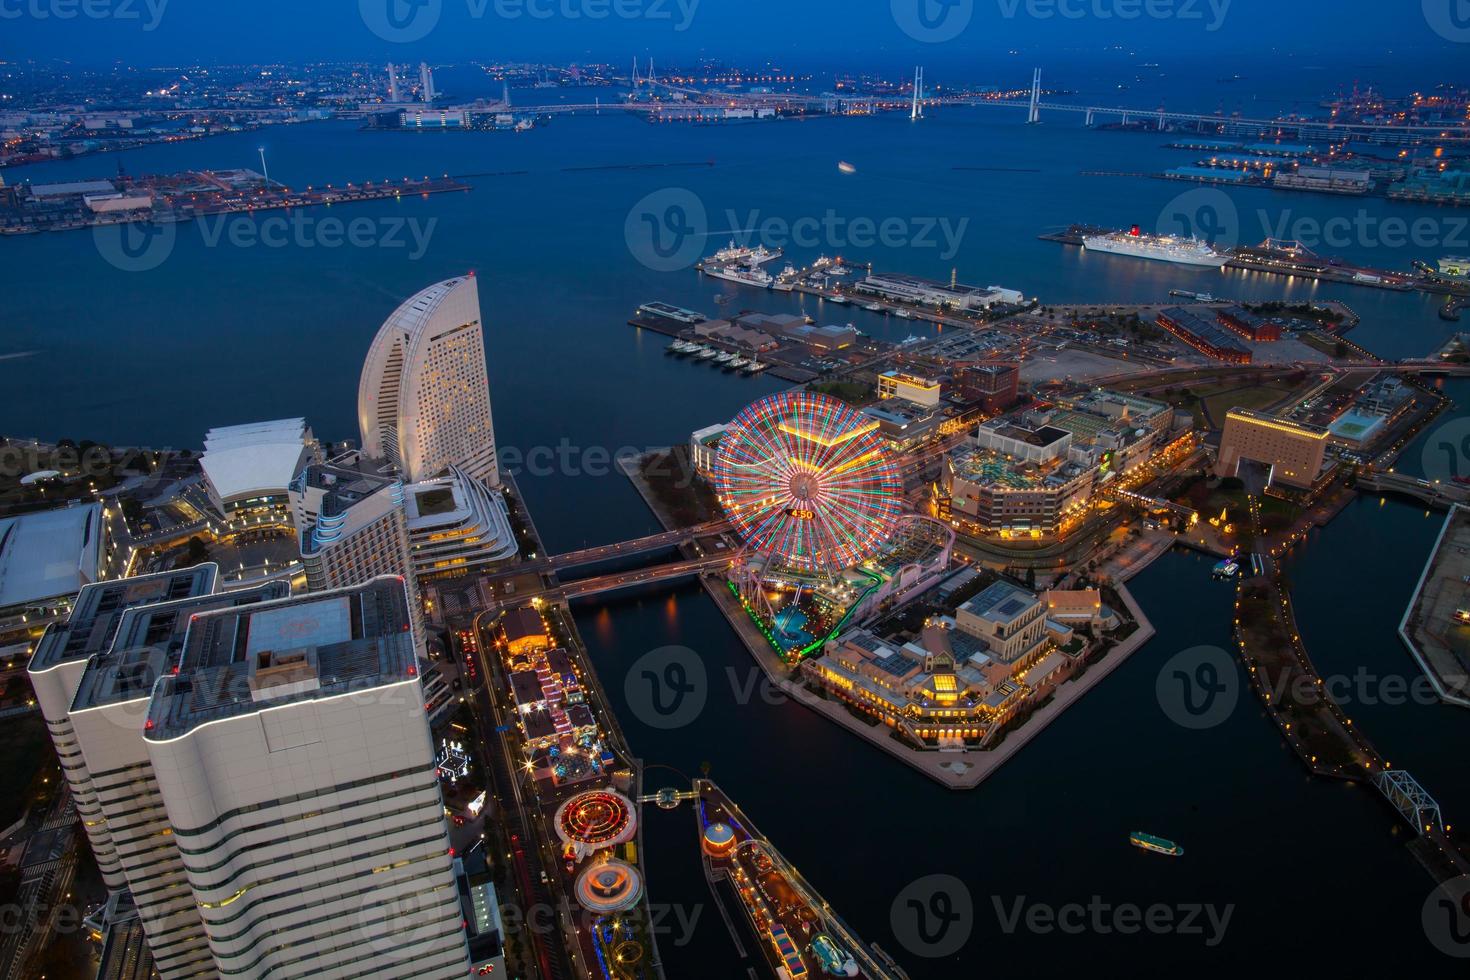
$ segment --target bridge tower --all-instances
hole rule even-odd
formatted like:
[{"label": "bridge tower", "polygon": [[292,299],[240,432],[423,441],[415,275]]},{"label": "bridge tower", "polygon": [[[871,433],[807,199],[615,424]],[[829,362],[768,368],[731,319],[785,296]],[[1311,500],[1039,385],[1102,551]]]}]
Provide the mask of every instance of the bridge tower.
[{"label": "bridge tower", "polygon": [[1444,833],[1444,826],[1439,805],[1407,771],[1397,770],[1382,770],[1374,776],[1374,783],[1389,801],[1414,827],[1417,833],[1422,836],[1433,832]]},{"label": "bridge tower", "polygon": [[1039,109],[1041,94],[1041,68],[1036,68],[1034,72],[1027,123],[1032,125],[1040,123]]},{"label": "bridge tower", "polygon": [[917,67],[915,73],[911,114],[911,120],[916,121],[923,118],[924,114],[923,98],[924,78],[924,71],[923,67]]}]

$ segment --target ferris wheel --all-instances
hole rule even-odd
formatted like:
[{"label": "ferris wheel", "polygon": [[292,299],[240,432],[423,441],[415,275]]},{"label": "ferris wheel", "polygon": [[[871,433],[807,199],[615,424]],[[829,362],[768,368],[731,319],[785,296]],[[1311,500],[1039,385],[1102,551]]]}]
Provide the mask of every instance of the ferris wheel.
[{"label": "ferris wheel", "polygon": [[902,483],[892,456],[877,430],[877,422],[838,399],[805,390],[774,394],[750,406],[737,417],[721,441],[712,473],[719,500],[735,524],[737,532],[752,550],[770,557],[777,566],[796,572],[836,573],[872,555],[892,534],[903,511]]}]

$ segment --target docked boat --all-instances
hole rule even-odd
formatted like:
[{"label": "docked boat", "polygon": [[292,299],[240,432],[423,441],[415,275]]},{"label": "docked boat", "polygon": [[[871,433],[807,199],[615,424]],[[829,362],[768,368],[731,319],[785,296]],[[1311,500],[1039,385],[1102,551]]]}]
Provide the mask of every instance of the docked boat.
[{"label": "docked boat", "polygon": [[840,305],[847,305],[850,301],[844,296],[838,295],[835,295],[827,297],[830,302]]},{"label": "docked boat", "polygon": [[1145,234],[1135,224],[1129,231],[1084,237],[1084,246],[1087,250],[1198,267],[1223,268],[1228,257],[1215,251],[1208,243],[1196,238]]},{"label": "docked boat", "polygon": [[882,305],[877,303],[873,303],[865,305],[864,309],[870,312],[881,313],[884,309]]},{"label": "docked boat", "polygon": [[718,350],[711,348],[702,348],[696,356],[700,360],[709,360],[718,356],[719,352]]},{"label": "docked boat", "polygon": [[764,371],[768,369],[769,365],[758,361],[754,361],[745,369],[746,373],[754,375]]},{"label": "docked boat", "polygon": [[716,363],[722,365],[727,365],[735,359],[736,355],[729,352],[718,353],[715,359]]},{"label": "docked boat", "polygon": [[653,302],[644,304],[638,308],[637,312],[639,316],[655,317],[672,320],[684,324],[692,325],[704,322],[706,318],[701,314],[695,311],[680,308],[661,302]]},{"label": "docked boat", "polygon": [[1172,289],[1169,294],[1171,297],[1184,298],[1190,299],[1201,303],[1212,303],[1217,301],[1215,297],[1211,294],[1206,292],[1196,292],[1179,289]]},{"label": "docked boat", "polygon": [[781,249],[771,250],[758,245],[755,249],[751,250],[743,260],[743,263],[751,268],[757,268],[761,265],[774,261],[782,257],[784,253]]},{"label": "docked boat", "polygon": [[770,289],[775,279],[767,273],[758,269],[746,269],[733,266],[705,268],[704,273],[711,277],[763,289]]},{"label": "docked boat", "polygon": [[1239,574],[1240,568],[1238,563],[1231,559],[1225,559],[1217,564],[1214,568],[1212,574],[1215,578],[1224,579],[1230,579],[1235,577]]},{"label": "docked boat", "polygon": [[898,309],[895,313],[896,316],[903,319],[912,319],[913,315],[911,312],[905,309]]},{"label": "docked boat", "polygon": [[1166,839],[1142,832],[1135,832],[1130,835],[1130,843],[1139,848],[1172,857],[1182,857],[1184,852],[1182,847],[1174,842]]},{"label": "docked boat", "polygon": [[727,370],[740,370],[747,366],[748,362],[743,358],[737,357],[725,365]]}]

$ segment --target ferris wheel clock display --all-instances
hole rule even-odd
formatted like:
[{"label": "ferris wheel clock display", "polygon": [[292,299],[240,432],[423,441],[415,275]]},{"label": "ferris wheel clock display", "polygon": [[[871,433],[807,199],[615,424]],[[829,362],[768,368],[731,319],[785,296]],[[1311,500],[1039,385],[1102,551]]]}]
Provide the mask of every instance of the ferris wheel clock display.
[{"label": "ferris wheel clock display", "polygon": [[784,568],[798,572],[833,574],[869,558],[893,533],[903,509],[902,483],[892,456],[878,432],[878,422],[836,398],[806,391],[774,394],[750,406],[737,417],[720,442],[713,469],[714,484],[721,503],[747,545]]}]

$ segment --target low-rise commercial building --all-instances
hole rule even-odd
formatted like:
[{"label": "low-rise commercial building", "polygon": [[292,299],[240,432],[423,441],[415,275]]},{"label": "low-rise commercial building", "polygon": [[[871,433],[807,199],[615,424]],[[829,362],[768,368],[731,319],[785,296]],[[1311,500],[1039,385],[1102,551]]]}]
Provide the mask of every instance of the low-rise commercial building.
[{"label": "low-rise commercial building", "polygon": [[290,419],[211,429],[206,437],[204,453],[200,461],[210,502],[230,525],[238,528],[261,524],[287,524],[290,520],[288,489],[292,481],[305,467],[322,461],[320,448],[304,419]]},{"label": "low-rise commercial building", "polygon": [[1160,312],[1157,316],[1158,325],[1192,347],[1209,357],[1229,363],[1248,364],[1252,362],[1253,356],[1252,351],[1219,325],[1217,320],[1183,307],[1175,307]]},{"label": "low-rise commercial building", "polygon": [[20,617],[32,611],[54,611],[65,607],[82,589],[105,578],[111,544],[104,506],[100,503],[88,503],[0,518],[0,622]]},{"label": "low-rise commercial building", "polygon": [[996,286],[980,287],[961,284],[953,280],[948,284],[915,276],[889,273],[870,275],[856,286],[856,291],[902,302],[967,311],[987,309],[998,304],[1019,305],[1025,301],[1021,292]]},{"label": "low-rise commercial building", "polygon": [[1281,323],[1263,318],[1240,307],[1231,307],[1218,311],[1217,318],[1220,324],[1240,336],[1252,342],[1275,342],[1280,340],[1282,335]]},{"label": "low-rise commercial building", "polygon": [[880,399],[902,399],[931,408],[939,405],[942,395],[942,386],[939,381],[895,370],[886,372],[878,377],[878,393]]}]

